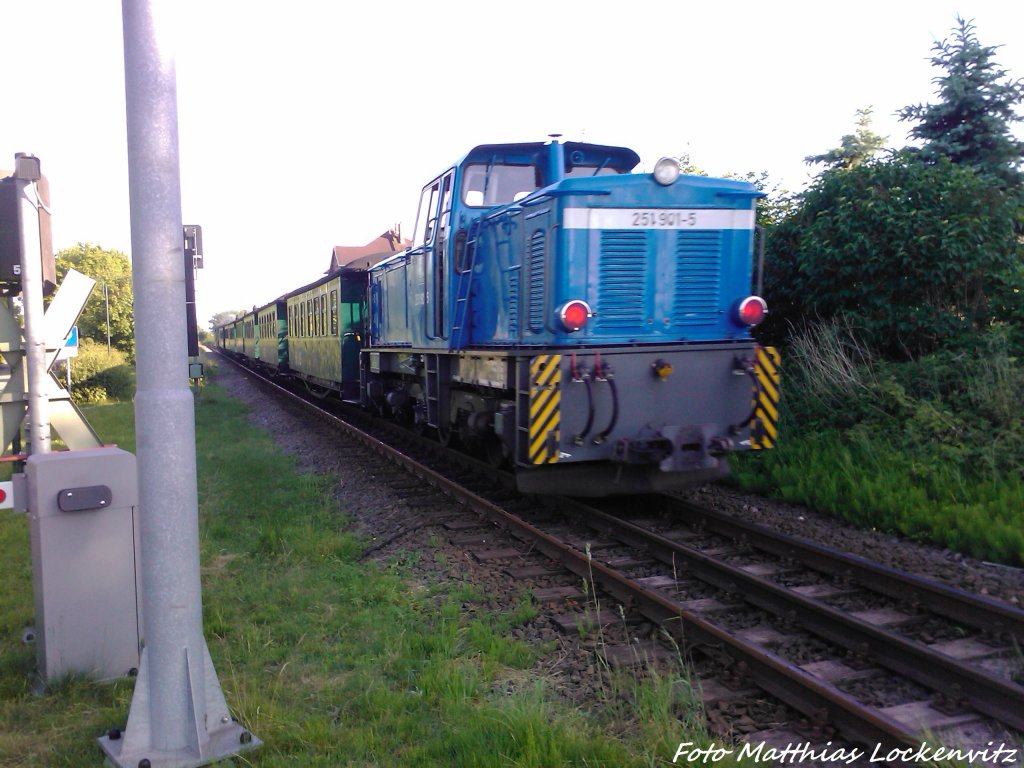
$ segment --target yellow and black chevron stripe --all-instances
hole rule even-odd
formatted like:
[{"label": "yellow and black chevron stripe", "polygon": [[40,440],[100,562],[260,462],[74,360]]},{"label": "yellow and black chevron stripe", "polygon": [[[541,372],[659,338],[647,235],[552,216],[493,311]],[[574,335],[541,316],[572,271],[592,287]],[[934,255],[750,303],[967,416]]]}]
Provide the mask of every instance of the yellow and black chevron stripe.
[{"label": "yellow and black chevron stripe", "polygon": [[751,431],[751,448],[755,450],[765,449],[774,447],[778,432],[780,384],[779,370],[780,358],[778,351],[773,347],[759,347],[756,351],[756,361],[755,370],[759,385],[754,406],[754,418]]},{"label": "yellow and black chevron stripe", "polygon": [[530,365],[529,434],[528,462],[535,465],[557,462],[559,457],[560,423],[560,355],[542,355],[532,359]]}]

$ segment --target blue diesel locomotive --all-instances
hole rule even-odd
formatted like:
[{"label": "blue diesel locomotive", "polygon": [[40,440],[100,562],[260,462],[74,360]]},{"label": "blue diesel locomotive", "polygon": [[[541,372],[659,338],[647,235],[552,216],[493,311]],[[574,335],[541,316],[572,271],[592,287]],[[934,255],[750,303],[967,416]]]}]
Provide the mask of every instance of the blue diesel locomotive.
[{"label": "blue diesel locomotive", "polygon": [[[359,364],[335,367],[334,387],[346,398],[431,431],[493,461],[513,465],[521,491],[591,496],[675,489],[723,475],[729,452],[770,447],[774,442],[778,385],[775,351],[758,348],[749,331],[768,311],[764,301],[752,293],[756,188],[740,181],[681,175],[676,160],[660,160],[652,173],[631,173],[640,158],[627,148],[559,141],[478,146],[423,188],[412,245],[363,271],[340,269],[335,279],[365,289],[365,321],[362,333],[322,321],[320,328],[340,347],[358,345]],[[286,365],[293,375],[310,379],[290,355]],[[293,321],[279,325],[285,335],[303,331]],[[295,341],[274,339],[274,346],[295,349]]]}]

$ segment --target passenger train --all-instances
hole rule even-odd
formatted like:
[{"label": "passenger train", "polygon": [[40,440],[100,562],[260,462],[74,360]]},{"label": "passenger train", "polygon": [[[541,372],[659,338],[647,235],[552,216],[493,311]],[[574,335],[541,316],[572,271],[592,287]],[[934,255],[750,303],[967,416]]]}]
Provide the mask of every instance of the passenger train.
[{"label": "passenger train", "polygon": [[677,489],[725,475],[730,452],[772,447],[776,434],[779,362],[774,350],[758,347],[750,333],[768,309],[752,289],[760,268],[754,251],[757,190],[747,182],[680,174],[678,161],[665,157],[648,173],[634,173],[639,156],[628,148],[556,141],[480,145],[423,187],[411,245],[370,266],[344,266],[214,330],[219,348],[362,406],[430,431],[442,441],[514,468],[521,491],[591,496]]}]

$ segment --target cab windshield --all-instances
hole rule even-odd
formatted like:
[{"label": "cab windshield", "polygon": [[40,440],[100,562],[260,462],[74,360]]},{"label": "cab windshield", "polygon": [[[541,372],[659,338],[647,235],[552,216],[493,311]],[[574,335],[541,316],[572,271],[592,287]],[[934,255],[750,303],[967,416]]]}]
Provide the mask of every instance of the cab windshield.
[{"label": "cab windshield", "polygon": [[472,207],[489,207],[507,204],[522,199],[539,188],[539,170],[533,165],[521,165],[496,163],[490,164],[479,163],[465,166],[462,184],[462,197],[465,204]]},{"label": "cab windshield", "polygon": [[[493,163],[468,164],[463,171],[462,192],[462,199],[465,205],[472,207],[488,207],[504,205],[523,199],[543,186],[541,170],[536,165],[528,164]],[[621,174],[622,170],[604,165],[576,165],[565,168],[565,178],[578,178]]]}]

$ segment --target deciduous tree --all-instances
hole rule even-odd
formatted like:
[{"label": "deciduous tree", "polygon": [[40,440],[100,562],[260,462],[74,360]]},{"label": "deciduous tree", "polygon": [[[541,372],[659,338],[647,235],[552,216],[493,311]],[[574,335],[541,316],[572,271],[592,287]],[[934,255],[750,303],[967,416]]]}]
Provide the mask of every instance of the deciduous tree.
[{"label": "deciduous tree", "polygon": [[109,330],[110,344],[134,359],[133,297],[131,263],[124,253],[114,250],[106,250],[96,244],[80,243],[56,253],[56,269],[59,284],[70,267],[96,280],[97,284],[90,297],[78,322],[79,335],[106,344]]},{"label": "deciduous tree", "polygon": [[848,170],[836,169],[822,173],[801,197],[796,212],[769,233],[769,256],[766,269],[766,293],[772,313],[764,332],[777,338],[788,333],[787,323],[825,319],[842,314],[849,315],[875,347],[892,356],[921,355],[968,332],[990,326],[994,322],[1019,320],[1023,295],[1013,292],[1024,280],[1014,226],[1019,203],[1016,193],[991,182],[991,178],[971,166],[957,165],[942,157],[929,164],[913,153],[902,152],[884,160],[869,161]]},{"label": "deciduous tree", "polygon": [[232,321],[245,314],[246,310],[225,311],[218,312],[209,319],[209,327],[212,329],[227,322]]}]

